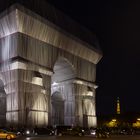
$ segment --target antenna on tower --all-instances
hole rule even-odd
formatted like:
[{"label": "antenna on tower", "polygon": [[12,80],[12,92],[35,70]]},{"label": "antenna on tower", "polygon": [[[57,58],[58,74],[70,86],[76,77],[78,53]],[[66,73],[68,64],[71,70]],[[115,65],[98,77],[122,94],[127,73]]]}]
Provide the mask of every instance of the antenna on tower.
[{"label": "antenna on tower", "polygon": [[120,100],[118,96],[117,98],[117,111],[116,109],[118,115],[119,113],[120,115]]}]

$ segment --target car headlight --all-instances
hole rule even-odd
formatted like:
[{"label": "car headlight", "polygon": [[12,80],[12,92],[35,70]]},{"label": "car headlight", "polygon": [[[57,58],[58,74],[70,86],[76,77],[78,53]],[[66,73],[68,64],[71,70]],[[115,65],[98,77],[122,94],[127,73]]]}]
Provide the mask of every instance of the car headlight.
[{"label": "car headlight", "polygon": [[20,135],[21,133],[22,132],[17,132],[17,135]]},{"label": "car headlight", "polygon": [[11,134],[11,137],[14,138],[15,138],[15,135]]},{"label": "car headlight", "polygon": [[27,129],[26,134],[30,134],[30,131],[28,130]]},{"label": "car headlight", "polygon": [[93,131],[92,130],[91,135],[95,135],[96,133],[97,132]]}]

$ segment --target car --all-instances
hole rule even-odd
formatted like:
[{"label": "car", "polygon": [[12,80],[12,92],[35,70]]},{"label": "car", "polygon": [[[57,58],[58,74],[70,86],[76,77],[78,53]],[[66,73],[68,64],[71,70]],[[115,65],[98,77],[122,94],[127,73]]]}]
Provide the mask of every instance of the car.
[{"label": "car", "polygon": [[17,135],[15,133],[2,129],[0,129],[0,139],[5,139],[9,140],[17,138]]},{"label": "car", "polygon": [[109,138],[110,136],[110,135],[109,131],[105,130],[101,128],[97,128],[96,131],[95,137],[96,136],[98,138]]},{"label": "car", "polygon": [[33,130],[35,135],[51,135],[49,136],[54,135],[54,131],[46,127],[41,127],[43,128],[34,128],[34,130]]},{"label": "car", "polygon": [[7,129],[7,130],[12,132],[16,134],[18,136],[33,136],[34,134],[34,132],[32,128],[18,128],[14,130],[12,129]]},{"label": "car", "polygon": [[[27,137],[38,135],[54,135],[54,131],[50,128],[46,127],[36,127],[34,128],[21,128],[16,130],[15,132],[17,135],[18,136],[29,136]],[[13,130],[12,131],[13,133]]]},{"label": "car", "polygon": [[134,134],[134,130],[133,129],[123,128],[125,129],[121,129],[119,133],[119,134],[124,135],[133,135]]},{"label": "car", "polygon": [[59,136],[66,135],[70,135],[77,136],[75,135],[80,136],[84,135],[84,130],[83,129],[79,127],[65,126],[57,126],[56,129],[57,132],[55,133]]},{"label": "car", "polygon": [[94,128],[83,128],[84,132],[84,135],[88,135],[89,137],[89,135],[94,136],[96,136],[96,129]]}]

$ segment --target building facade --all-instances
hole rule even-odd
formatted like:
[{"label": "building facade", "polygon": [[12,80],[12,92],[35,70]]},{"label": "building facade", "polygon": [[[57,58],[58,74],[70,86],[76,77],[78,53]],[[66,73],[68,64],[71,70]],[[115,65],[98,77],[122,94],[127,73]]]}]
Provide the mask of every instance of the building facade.
[{"label": "building facade", "polygon": [[30,126],[62,125],[67,125],[91,127],[91,126],[96,127],[96,103],[95,101],[97,84],[95,84],[96,76],[96,64],[98,63],[102,56],[100,49],[80,39],[76,36],[71,34],[52,22],[19,4],[14,4],[0,15],[0,58],[1,62],[0,73],[0,105],[3,109],[0,114],[0,122],[6,122],[7,125]]}]

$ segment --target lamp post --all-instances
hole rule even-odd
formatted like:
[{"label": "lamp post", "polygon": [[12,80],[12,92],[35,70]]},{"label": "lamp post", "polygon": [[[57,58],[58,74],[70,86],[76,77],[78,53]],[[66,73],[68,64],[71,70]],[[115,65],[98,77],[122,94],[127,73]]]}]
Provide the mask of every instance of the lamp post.
[{"label": "lamp post", "polygon": [[117,127],[117,119],[113,119],[108,123],[107,124],[108,127],[113,127],[111,128],[116,127]]}]

